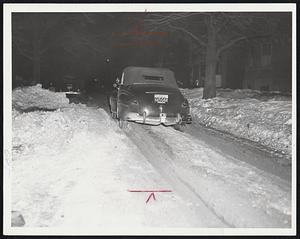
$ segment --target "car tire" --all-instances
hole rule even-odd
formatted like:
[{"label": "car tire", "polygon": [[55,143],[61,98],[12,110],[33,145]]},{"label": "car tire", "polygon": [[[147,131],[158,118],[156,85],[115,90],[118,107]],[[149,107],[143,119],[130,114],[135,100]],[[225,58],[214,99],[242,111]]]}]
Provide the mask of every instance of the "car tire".
[{"label": "car tire", "polygon": [[121,119],[120,118],[118,124],[119,122],[118,126],[119,124],[119,128],[124,129],[126,129],[128,126],[128,121]]},{"label": "car tire", "polygon": [[185,128],[186,125],[183,123],[178,123],[173,126],[175,130],[177,130],[181,132],[184,132]]}]

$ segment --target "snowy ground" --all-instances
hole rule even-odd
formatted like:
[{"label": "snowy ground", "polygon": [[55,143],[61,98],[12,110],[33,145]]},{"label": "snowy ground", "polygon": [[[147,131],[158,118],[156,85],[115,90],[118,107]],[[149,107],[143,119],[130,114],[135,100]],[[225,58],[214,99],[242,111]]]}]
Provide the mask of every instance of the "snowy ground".
[{"label": "snowy ground", "polygon": [[[168,127],[145,127],[131,123],[128,130],[119,130],[116,123],[103,108],[90,107],[80,104],[67,104],[60,93],[47,92],[35,86],[27,89],[18,89],[18,98],[13,91],[13,159],[11,167],[12,185],[12,209],[21,212],[26,222],[25,227],[50,227],[69,228],[74,232],[113,227],[116,233],[123,228],[135,229],[139,227],[148,228],[170,227],[199,228],[221,228],[234,227],[263,228],[267,227],[278,228],[291,227],[291,186],[289,182],[228,156],[220,154],[203,141],[187,133],[182,133]],[[167,189],[173,192],[156,193],[156,201],[152,199],[146,204],[148,193],[128,192],[132,189]],[[26,112],[34,107],[45,109]],[[50,95],[51,101],[39,99]],[[41,95],[33,100],[32,94]],[[20,100],[27,103],[20,107]],[[44,111],[48,108],[55,111]]]},{"label": "snowy ground", "polygon": [[259,91],[249,90],[238,90],[222,89],[218,90],[216,98],[206,100],[202,99],[203,93],[203,88],[195,89],[182,89],[183,94],[187,97],[190,103],[193,119],[199,123],[227,133],[259,143],[272,149],[288,155],[287,159],[291,162],[292,142],[292,101],[290,96],[281,96],[277,94],[273,94],[267,95]]}]

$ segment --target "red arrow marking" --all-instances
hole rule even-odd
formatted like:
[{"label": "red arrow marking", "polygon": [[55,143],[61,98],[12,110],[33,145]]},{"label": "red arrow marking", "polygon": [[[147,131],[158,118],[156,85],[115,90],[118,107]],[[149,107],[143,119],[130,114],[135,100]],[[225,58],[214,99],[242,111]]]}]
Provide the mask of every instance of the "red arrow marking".
[{"label": "red arrow marking", "polygon": [[151,198],[152,196],[154,200],[156,200],[155,195],[154,193],[157,192],[172,192],[172,190],[162,189],[158,190],[128,190],[128,192],[149,192],[151,193],[147,199],[146,202],[147,204]]},{"label": "red arrow marking", "polygon": [[154,200],[156,200],[154,192],[152,192],[149,196],[147,200],[146,201],[147,204],[152,196]]},{"label": "red arrow marking", "polygon": [[127,190],[130,192],[172,192],[172,190],[160,189],[162,190]]}]

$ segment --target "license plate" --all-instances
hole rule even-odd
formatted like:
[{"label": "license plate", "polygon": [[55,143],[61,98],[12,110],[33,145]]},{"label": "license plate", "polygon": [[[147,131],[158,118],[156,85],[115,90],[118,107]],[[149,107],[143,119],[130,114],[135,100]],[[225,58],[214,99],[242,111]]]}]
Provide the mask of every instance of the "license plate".
[{"label": "license plate", "polygon": [[168,101],[168,95],[156,94],[154,96],[154,101],[158,103],[167,103]]}]

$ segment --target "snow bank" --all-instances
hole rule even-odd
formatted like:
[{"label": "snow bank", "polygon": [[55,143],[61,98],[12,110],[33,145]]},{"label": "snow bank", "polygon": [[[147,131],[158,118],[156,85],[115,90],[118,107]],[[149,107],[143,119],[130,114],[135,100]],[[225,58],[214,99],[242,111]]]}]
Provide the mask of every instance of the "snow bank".
[{"label": "snow bank", "polygon": [[203,93],[203,87],[196,89],[182,89],[182,92],[190,102],[191,110],[194,121],[216,129],[230,133],[238,137],[244,138],[258,143],[291,156],[292,134],[292,104],[291,97],[272,94],[267,95],[261,92],[247,89],[243,90],[235,90],[225,89],[217,91],[217,97],[206,100],[202,99]]},{"label": "snow bank", "polygon": [[[55,148],[55,150],[60,148],[71,138],[74,131],[81,127],[81,118],[76,118],[77,124],[70,124],[74,121],[72,113],[66,115],[64,110],[68,109],[69,111],[74,113],[76,109],[73,104],[69,104],[69,101],[66,97],[65,93],[59,92],[53,92],[42,88],[40,84],[34,86],[15,88],[12,94],[12,105],[13,109],[12,113],[13,125],[13,151],[14,159],[18,158],[17,154],[29,154],[36,150],[42,152],[46,148]],[[55,110],[55,113],[49,112]]]},{"label": "snow bank", "polygon": [[[61,148],[72,138],[74,133],[84,127],[85,120],[81,117],[73,115],[77,109],[68,108],[70,109],[58,109],[56,112],[52,112],[38,111],[27,113],[19,114],[15,113],[13,120],[13,154],[20,154],[24,155],[29,154],[36,151],[43,153],[45,149],[49,150],[52,149],[56,151]],[[66,110],[69,112],[66,115]],[[17,157],[13,157],[16,159]]]},{"label": "snow bank", "polygon": [[12,101],[13,109],[23,111],[29,109],[55,109],[63,107],[69,107],[69,101],[66,97],[65,93],[61,92],[53,92],[42,88],[41,84],[36,84],[38,85],[26,87],[22,87],[14,89],[12,95]]}]

